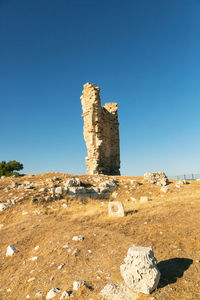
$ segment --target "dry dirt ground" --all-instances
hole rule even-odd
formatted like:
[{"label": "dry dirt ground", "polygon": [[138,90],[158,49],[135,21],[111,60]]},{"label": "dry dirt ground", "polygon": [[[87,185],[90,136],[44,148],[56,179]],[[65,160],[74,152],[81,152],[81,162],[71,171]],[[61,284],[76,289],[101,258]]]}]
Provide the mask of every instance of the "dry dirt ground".
[{"label": "dry dirt ground", "polygon": [[[58,300],[64,290],[72,290],[73,280],[84,280],[91,288],[84,287],[74,293],[74,299],[100,299],[99,292],[106,284],[114,281],[121,282],[120,267],[129,248],[134,244],[140,246],[151,246],[158,261],[158,267],[162,274],[158,289],[148,296],[139,295],[139,299],[175,299],[179,300],[190,299],[200,299],[200,181],[190,181],[190,184],[184,185],[179,188],[175,188],[175,181],[170,181],[168,193],[160,192],[160,187],[143,181],[142,177],[121,177],[117,177],[119,186],[118,191],[119,196],[115,199],[123,202],[125,209],[125,217],[108,217],[108,200],[94,200],[88,199],[84,201],[67,199],[44,203],[34,203],[28,195],[14,205],[0,213],[0,224],[4,225],[0,230],[0,300],[25,300],[27,295],[30,294],[30,299],[36,299],[35,294],[41,290],[42,295],[41,299],[45,299],[47,292],[54,287],[58,288],[62,291],[53,299]],[[27,180],[37,182],[55,176],[70,177],[66,174],[40,174],[33,177],[27,175],[19,178],[0,179],[0,202],[4,202],[14,196],[12,191],[7,193],[2,190],[13,181],[20,182]],[[8,245],[15,245],[18,251],[11,257],[6,257],[6,250]],[[142,196],[148,196],[150,200],[145,203],[126,201],[131,196],[138,199]],[[125,182],[129,179],[137,179],[142,184],[137,188],[131,188],[130,184]],[[85,241],[72,241],[73,235],[85,235]],[[88,182],[88,176],[77,176],[84,182]],[[39,257],[34,262],[29,259],[35,256]],[[67,204],[67,208],[62,207],[63,200]],[[62,269],[58,270],[58,265],[65,264]],[[37,216],[35,210],[43,212]],[[23,210],[29,213],[23,216]],[[29,282],[30,277],[35,279]],[[38,245],[38,250],[33,249]]]}]

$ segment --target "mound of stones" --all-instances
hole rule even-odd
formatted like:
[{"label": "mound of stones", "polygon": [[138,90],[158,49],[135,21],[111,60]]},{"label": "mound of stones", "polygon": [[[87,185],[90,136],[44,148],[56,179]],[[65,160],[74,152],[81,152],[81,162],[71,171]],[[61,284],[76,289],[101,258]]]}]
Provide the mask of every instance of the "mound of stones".
[{"label": "mound of stones", "polygon": [[30,199],[31,197],[33,203],[40,202],[47,202],[62,199],[66,196],[73,199],[85,199],[89,198],[96,199],[108,199],[110,196],[118,187],[117,181],[115,179],[102,176],[96,177],[93,184],[81,182],[81,180],[77,177],[72,177],[67,179],[54,176],[53,178],[47,178],[46,180],[34,181],[36,182],[28,181],[18,182],[14,181],[10,182],[7,186],[3,188],[3,192],[10,193],[8,196],[12,198],[5,202],[0,204],[0,212],[6,209],[17,202],[22,200],[26,198]]},{"label": "mound of stones", "polygon": [[168,184],[168,179],[165,173],[163,172],[148,172],[144,174],[144,180],[148,181],[150,183],[155,184],[160,186],[164,186]]},{"label": "mound of stones", "polygon": [[152,247],[139,247],[133,245],[128,251],[126,258],[124,259],[124,263],[120,267],[121,274],[124,280],[125,284],[119,283],[108,284],[104,288],[100,293],[104,298],[108,300],[119,299],[137,299],[137,293],[150,294],[158,285],[160,278],[160,273],[156,265],[157,261],[154,255]]}]

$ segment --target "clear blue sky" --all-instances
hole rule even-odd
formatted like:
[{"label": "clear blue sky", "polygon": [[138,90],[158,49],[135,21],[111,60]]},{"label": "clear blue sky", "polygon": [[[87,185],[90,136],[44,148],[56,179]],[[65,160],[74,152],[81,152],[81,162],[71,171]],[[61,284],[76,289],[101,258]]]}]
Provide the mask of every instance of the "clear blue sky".
[{"label": "clear blue sky", "polygon": [[127,175],[142,175],[147,171],[164,171],[169,175],[188,173],[200,173],[200,0],[42,0],[0,0],[0,160],[18,160],[24,164],[26,173],[37,173],[58,171],[76,174],[85,174],[85,163],[86,149],[83,137],[83,124],[80,99],[83,83],[90,82],[101,87],[102,105],[106,102],[118,102],[119,106],[121,161],[121,173]]}]

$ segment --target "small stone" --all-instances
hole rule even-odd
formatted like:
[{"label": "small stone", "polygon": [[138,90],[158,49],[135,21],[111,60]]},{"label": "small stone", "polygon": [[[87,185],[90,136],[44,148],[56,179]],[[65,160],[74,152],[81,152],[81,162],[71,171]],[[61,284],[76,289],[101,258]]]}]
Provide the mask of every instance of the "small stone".
[{"label": "small stone", "polygon": [[73,290],[77,290],[86,283],[83,281],[74,281],[73,284]]},{"label": "small stone", "polygon": [[64,208],[67,208],[68,207],[67,204],[63,203],[65,204],[62,204],[63,209]]},{"label": "small stone", "polygon": [[73,297],[72,291],[64,291],[61,296],[60,299],[61,300],[71,298]]},{"label": "small stone", "polygon": [[23,211],[22,214],[23,215],[27,215],[29,213],[27,211]]},{"label": "small stone", "polygon": [[88,253],[90,253],[91,255],[92,251],[91,249],[90,249],[88,249]]},{"label": "small stone", "polygon": [[36,251],[40,248],[38,244],[34,249]]},{"label": "small stone", "polygon": [[7,203],[0,203],[0,211],[2,211],[9,207],[9,204]]},{"label": "small stone", "polygon": [[35,296],[37,298],[41,298],[42,296],[42,292],[40,291],[36,293]]},{"label": "small stone", "polygon": [[78,236],[73,236],[72,239],[74,241],[82,241],[86,238],[84,236],[80,235]]},{"label": "small stone", "polygon": [[160,189],[160,191],[165,193],[170,189],[166,186],[162,186]]},{"label": "small stone", "polygon": [[62,192],[62,187],[58,186],[60,187],[56,187],[54,191],[55,191],[55,194],[60,194],[61,196]]},{"label": "small stone", "polygon": [[35,257],[32,257],[28,260],[34,261],[38,259],[38,256],[33,256]]},{"label": "small stone", "polygon": [[64,264],[60,264],[62,265],[59,265],[57,269],[60,270],[66,265]]},{"label": "small stone", "polygon": [[10,294],[11,290],[10,287],[9,289],[8,287],[7,292],[9,292]]},{"label": "small stone", "polygon": [[137,199],[133,197],[130,197],[130,201],[134,201],[133,202],[137,201]]},{"label": "small stone", "polygon": [[11,256],[15,253],[16,253],[17,250],[16,249],[14,245],[11,245],[7,247],[6,256]]},{"label": "small stone", "polygon": [[144,196],[141,196],[140,198],[140,202],[143,203],[148,202],[149,201],[148,197]]},{"label": "small stone", "polygon": [[0,224],[0,229],[3,228],[4,224]]},{"label": "small stone", "polygon": [[32,277],[26,281],[30,282],[33,281],[37,278],[34,277]]},{"label": "small stone", "polygon": [[47,299],[51,299],[55,297],[59,292],[60,294],[60,289],[58,288],[53,288],[47,293],[46,298]]},{"label": "small stone", "polygon": [[31,299],[29,298],[31,297],[29,293],[26,297],[27,299]]}]

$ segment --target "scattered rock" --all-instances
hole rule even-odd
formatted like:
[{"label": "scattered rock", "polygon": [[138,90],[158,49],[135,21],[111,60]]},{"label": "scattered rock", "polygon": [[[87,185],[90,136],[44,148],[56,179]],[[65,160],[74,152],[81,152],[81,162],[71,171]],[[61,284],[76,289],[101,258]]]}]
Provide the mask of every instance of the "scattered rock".
[{"label": "scattered rock", "polygon": [[66,203],[63,203],[62,206],[63,208],[67,208],[68,207]]},{"label": "scattered rock", "polygon": [[66,265],[64,264],[60,264],[62,265],[59,265],[57,269],[60,270]]},{"label": "scattered rock", "polygon": [[27,215],[29,213],[26,211],[22,211],[22,215]]},{"label": "scattered rock", "polygon": [[38,244],[37,246],[35,246],[34,250],[36,250],[36,251],[40,248]]},{"label": "scattered rock", "polygon": [[73,297],[72,291],[64,291],[61,296],[60,299],[61,300],[71,298]]},{"label": "scattered rock", "polygon": [[28,260],[34,261],[38,259],[38,256],[33,256],[35,257],[32,257]]},{"label": "scattered rock", "polygon": [[166,186],[162,186],[160,189],[160,191],[165,193],[170,189]]},{"label": "scattered rock", "polygon": [[82,241],[86,238],[84,236],[80,235],[78,236],[73,236],[72,239],[74,241]]},{"label": "scattered rock", "polygon": [[83,281],[74,281],[73,284],[73,290],[78,290],[80,287],[85,285],[85,282]]},{"label": "scattered rock", "polygon": [[120,268],[121,274],[127,286],[134,291],[139,293],[150,294],[157,286],[159,282],[160,277],[160,273],[156,265],[157,261],[154,255],[152,248],[148,247],[140,247],[134,246],[128,249],[127,257],[124,260],[125,264],[121,265]]},{"label": "scattered rock", "polygon": [[[113,216],[124,217],[124,208],[122,203],[118,201],[112,201],[114,202],[109,202],[108,208],[109,212],[109,217]],[[117,209],[117,210],[114,209],[118,208]]]},{"label": "scattered rock", "polygon": [[53,288],[47,293],[46,298],[47,299],[51,299],[55,297],[59,292],[60,294],[60,289],[58,288]]},{"label": "scattered rock", "polygon": [[140,202],[143,203],[150,201],[149,200],[149,198],[145,196],[141,196],[140,198]]},{"label": "scattered rock", "polygon": [[3,228],[4,224],[0,224],[0,229]]},{"label": "scattered rock", "polygon": [[7,203],[0,203],[0,211],[2,211],[9,207],[10,205]]},{"label": "scattered rock", "polygon": [[40,291],[36,293],[35,296],[37,298],[41,298],[42,296],[42,292]]},{"label": "scattered rock", "polygon": [[17,251],[14,245],[11,245],[7,247],[6,256],[11,256],[15,253],[17,252]]},{"label": "scattered rock", "polygon": [[33,281],[37,278],[34,277],[32,277],[26,281],[30,282]]}]

